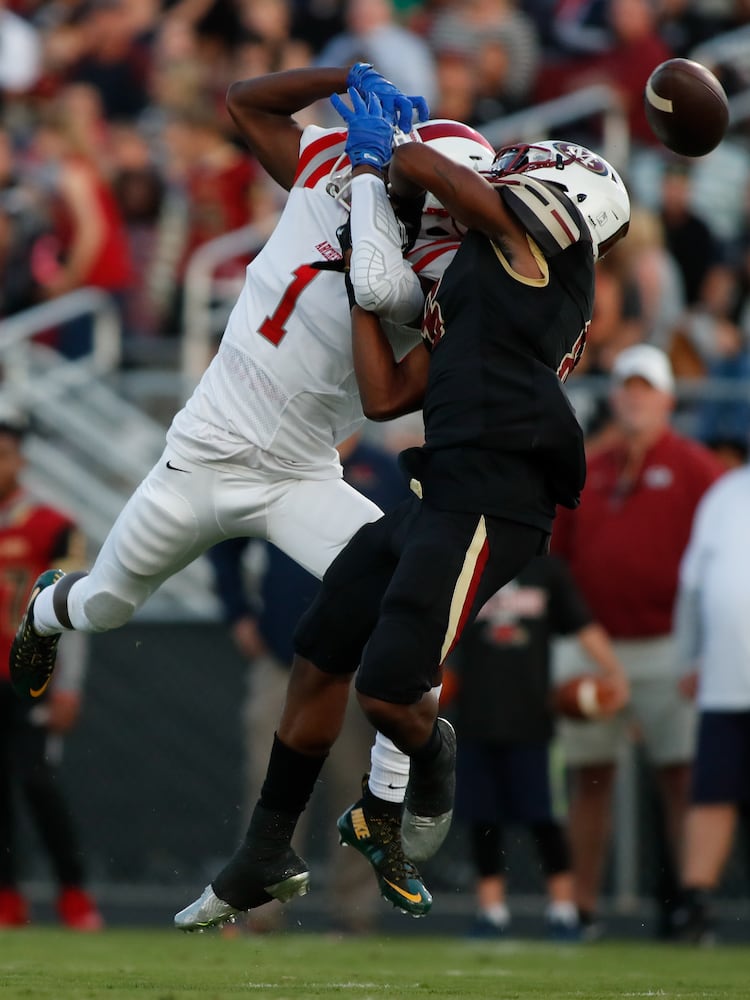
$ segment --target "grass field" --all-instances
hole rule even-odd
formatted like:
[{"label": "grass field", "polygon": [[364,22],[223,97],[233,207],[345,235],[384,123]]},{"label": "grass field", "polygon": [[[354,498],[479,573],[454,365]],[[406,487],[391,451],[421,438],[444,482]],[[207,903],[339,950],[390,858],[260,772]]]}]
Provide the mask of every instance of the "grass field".
[{"label": "grass field", "polygon": [[0,997],[4,1000],[183,1000],[227,1000],[241,996],[281,1000],[353,997],[362,1000],[385,997],[397,1000],[426,997],[459,1000],[482,997],[494,1000],[609,1000],[644,997],[714,1000],[750,997],[750,950],[738,946],[706,950],[628,943],[564,946],[517,942],[475,943],[453,939],[409,936],[343,940],[320,935],[296,934],[228,939],[215,932],[188,936],[162,931],[109,930],[99,935],[77,935],[54,929],[30,929],[0,933]]}]

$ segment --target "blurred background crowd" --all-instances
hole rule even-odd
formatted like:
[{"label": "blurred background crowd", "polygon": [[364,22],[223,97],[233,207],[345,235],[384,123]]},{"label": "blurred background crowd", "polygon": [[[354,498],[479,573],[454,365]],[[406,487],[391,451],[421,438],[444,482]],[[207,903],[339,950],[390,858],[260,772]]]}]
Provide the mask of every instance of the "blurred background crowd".
[{"label": "blurred background crowd", "polygon": [[[595,312],[582,362],[567,386],[588,438],[590,457],[609,454],[618,434],[609,403],[615,359],[627,348],[646,343],[665,352],[676,378],[663,418],[713,451],[723,470],[746,462],[750,437],[750,5],[747,0],[0,0],[0,392],[22,407],[69,457],[59,468],[57,485],[68,492],[48,497],[70,509],[95,545],[161,445],[161,430],[200,374],[240,285],[245,265],[269,233],[285,197],[243,147],[223,104],[227,88],[234,80],[306,65],[368,61],[406,93],[425,95],[433,116],[460,119],[484,131],[494,145],[555,135],[600,149],[621,170],[631,192],[633,211],[629,236],[597,267]],[[195,715],[189,693],[201,681],[201,666],[182,659],[262,660],[269,654],[257,632],[234,631],[235,649],[220,624],[223,611],[233,627],[241,617],[218,600],[206,610],[206,593],[213,588],[209,569],[150,614],[151,655],[165,670],[154,678],[123,636],[93,637],[91,660],[107,660],[108,687],[92,678],[85,749],[74,752],[73,769],[102,790],[95,806],[74,790],[84,827],[89,831],[93,876],[101,880],[192,882],[214,866],[213,854],[232,849],[247,791],[228,775],[222,747],[235,764],[244,756],[237,707],[241,682],[202,692],[203,708],[224,721],[211,761],[183,746],[185,775],[200,816],[178,810],[165,847],[155,827],[165,823],[159,805],[169,803],[175,813],[175,783],[150,770],[150,752],[128,745],[112,722],[138,713],[155,750]],[[717,151],[695,162],[667,153],[650,132],[643,113],[643,89],[651,70],[671,56],[697,57],[718,75],[729,95],[731,131]],[[109,401],[105,415],[82,416],[77,423],[74,410],[48,407],[56,392],[76,392],[84,376],[72,376],[40,392],[41,382],[21,381],[34,366],[5,349],[32,336],[73,364],[88,356],[96,336],[88,306],[55,312],[54,305],[82,288],[108,293],[117,324],[116,348],[103,379],[160,423],[159,433],[145,444],[151,428]],[[121,823],[101,832],[102,815],[126,808],[110,783],[111,768],[126,760],[137,796],[162,818],[151,828],[145,825],[139,850],[122,836]],[[652,888],[637,884],[638,846],[630,838],[617,856],[620,900]],[[28,482],[49,489],[37,466],[53,464],[40,439],[31,442]],[[388,431],[379,443],[393,451],[417,437],[420,428],[407,424]],[[237,815],[223,818],[226,838],[207,849],[221,800],[236,802]],[[197,354],[189,352],[199,315],[191,296],[207,276]],[[332,111],[326,105],[310,108],[303,118],[333,125]],[[673,549],[670,603],[685,538]],[[587,906],[603,891],[613,889],[599,870]],[[176,693],[171,686],[172,667],[191,672]],[[207,247],[217,247],[200,273],[193,268]],[[676,808],[684,812],[688,797],[687,771]],[[93,469],[97,465],[101,489],[93,506]],[[95,430],[107,431],[112,465]],[[452,870],[461,874],[463,864],[453,846]],[[170,622],[185,626],[176,644]],[[48,362],[39,362],[44,378],[51,378]],[[464,886],[474,877],[464,861]],[[688,765],[692,746],[677,763]]]}]

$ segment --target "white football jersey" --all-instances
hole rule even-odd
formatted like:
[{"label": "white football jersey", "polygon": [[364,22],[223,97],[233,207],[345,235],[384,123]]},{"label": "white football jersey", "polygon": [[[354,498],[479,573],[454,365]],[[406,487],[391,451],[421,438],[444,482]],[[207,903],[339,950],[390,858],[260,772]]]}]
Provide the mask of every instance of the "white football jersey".
[{"label": "white football jersey", "polygon": [[[201,461],[226,460],[257,465],[259,449],[268,468],[298,476],[323,479],[340,473],[336,445],[354,432],[364,421],[352,359],[350,311],[342,273],[312,268],[313,263],[342,258],[335,230],[347,221],[347,210],[325,190],[332,166],[344,151],[346,131],[308,126],[302,134],[297,174],[280,218],[265,246],[248,266],[244,286],[230,316],[219,350],[184,408],[175,417],[166,439],[179,451]],[[407,257],[416,271],[434,280],[441,275],[458,247],[456,241],[420,241]],[[393,328],[388,331],[399,357],[419,341],[419,330]]]}]

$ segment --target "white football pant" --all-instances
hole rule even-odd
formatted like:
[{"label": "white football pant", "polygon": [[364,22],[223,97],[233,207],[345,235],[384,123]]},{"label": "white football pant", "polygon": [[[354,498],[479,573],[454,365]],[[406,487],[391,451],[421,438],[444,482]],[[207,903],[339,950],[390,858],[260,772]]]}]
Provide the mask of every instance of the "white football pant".
[{"label": "white football pant", "polygon": [[379,508],[340,478],[318,480],[269,477],[268,472],[236,467],[227,464],[199,465],[168,448],[124,507],[103,545],[88,576],[73,584],[68,599],[68,611],[73,628],[88,632],[101,632],[122,626],[164,581],[223,539],[244,536],[267,539],[319,579],[358,528],[382,515]]}]

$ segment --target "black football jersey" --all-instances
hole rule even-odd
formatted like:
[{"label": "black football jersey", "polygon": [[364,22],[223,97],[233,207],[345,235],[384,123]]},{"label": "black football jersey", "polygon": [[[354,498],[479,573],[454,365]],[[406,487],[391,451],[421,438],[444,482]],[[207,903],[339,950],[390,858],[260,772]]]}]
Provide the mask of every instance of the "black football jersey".
[{"label": "black football jersey", "polygon": [[[550,524],[557,503],[575,507],[586,475],[582,433],[561,384],[580,356],[592,313],[594,288],[593,257],[590,243],[581,239],[547,258],[534,246],[544,276],[533,280],[517,274],[500,247],[483,234],[470,230],[442,278],[429,295],[425,306],[422,333],[432,353],[424,407],[426,453],[421,460],[429,466],[430,497],[438,505],[476,509],[505,516],[536,505],[539,516],[520,518],[539,525]],[[464,468],[446,469],[457,462]]]}]

